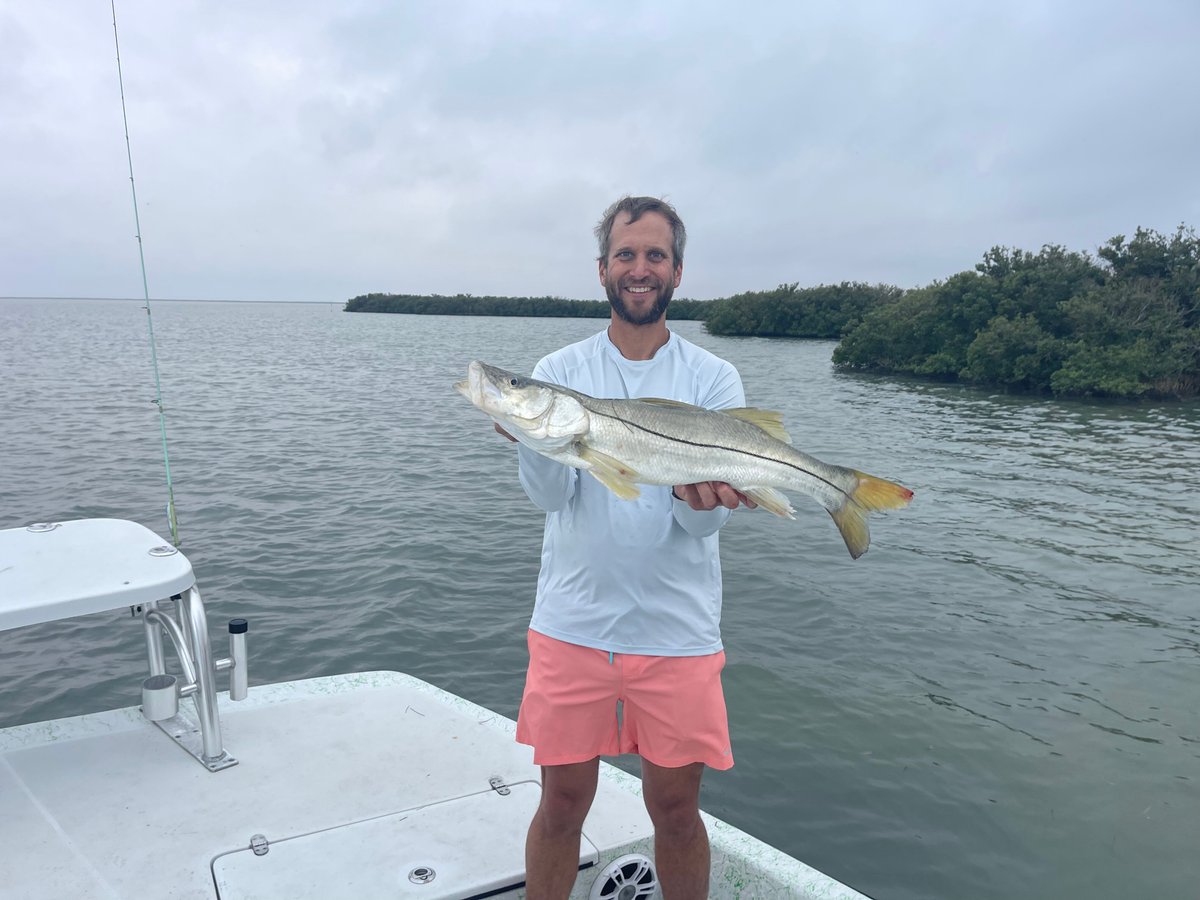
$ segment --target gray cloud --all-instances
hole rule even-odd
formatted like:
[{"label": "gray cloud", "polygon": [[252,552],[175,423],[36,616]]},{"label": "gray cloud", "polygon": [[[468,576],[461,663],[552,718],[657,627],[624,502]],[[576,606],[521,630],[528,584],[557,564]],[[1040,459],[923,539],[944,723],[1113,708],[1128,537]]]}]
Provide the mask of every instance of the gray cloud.
[{"label": "gray cloud", "polygon": [[[883,281],[911,287],[969,268],[994,244],[1036,248],[1050,242],[1085,251],[1140,225],[1165,230],[1200,220],[1200,178],[1191,159],[1200,135],[1195,108],[1200,68],[1194,59],[1200,9],[1188,2],[978,5],[957,3],[747,4],[737,8],[687,1],[596,6],[560,3],[157,3],[129,0],[118,5],[133,151],[152,296],[334,300],[371,290],[599,296],[590,228],[608,202],[625,192],[665,195],[678,205],[692,235],[681,296],[711,297],[788,282]],[[73,0],[54,4],[8,4],[0,17],[0,295],[139,296],[140,292],[108,6]]]}]

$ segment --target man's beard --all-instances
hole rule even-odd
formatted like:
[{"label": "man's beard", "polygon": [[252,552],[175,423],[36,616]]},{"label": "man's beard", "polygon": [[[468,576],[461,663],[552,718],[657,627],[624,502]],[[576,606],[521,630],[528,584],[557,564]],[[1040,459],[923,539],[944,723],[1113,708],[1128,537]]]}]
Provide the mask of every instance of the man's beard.
[{"label": "man's beard", "polygon": [[620,293],[620,285],[615,286],[606,281],[605,286],[606,292],[610,305],[619,318],[626,322],[636,326],[648,325],[658,321],[664,316],[673,294],[673,285],[667,283],[658,288],[658,296],[654,304],[639,315],[635,315],[626,305]]}]

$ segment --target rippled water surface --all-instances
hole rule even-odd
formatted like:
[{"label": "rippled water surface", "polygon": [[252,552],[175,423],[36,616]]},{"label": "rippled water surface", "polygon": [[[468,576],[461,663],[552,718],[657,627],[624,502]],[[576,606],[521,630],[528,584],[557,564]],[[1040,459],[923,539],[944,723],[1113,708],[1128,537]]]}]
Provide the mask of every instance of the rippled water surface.
[{"label": "rippled water surface", "polygon": [[[871,553],[852,563],[826,514],[805,502],[795,523],[741,511],[724,530],[726,681],[737,766],[705,778],[704,805],[713,813],[881,900],[932,898],[1195,898],[1200,810],[1200,406],[1059,402],[833,372],[830,343],[713,338],[686,321],[678,331],[738,365],[752,404],[782,410],[796,444],[814,455],[904,482],[918,495],[910,509],[875,518]],[[153,308],[181,535],[214,619],[242,614],[251,620],[251,683],[372,669],[403,670],[514,717],[523,680],[524,635],[536,579],[542,519],[518,487],[513,450],[450,387],[473,358],[527,372],[542,354],[603,327],[597,320],[484,319],[347,314],[334,305],[158,302]],[[0,527],[90,516],[132,518],[165,535],[165,487],[144,308],[138,301],[0,301]],[[144,663],[140,626],[116,612],[0,634],[0,726],[135,704]]]}]

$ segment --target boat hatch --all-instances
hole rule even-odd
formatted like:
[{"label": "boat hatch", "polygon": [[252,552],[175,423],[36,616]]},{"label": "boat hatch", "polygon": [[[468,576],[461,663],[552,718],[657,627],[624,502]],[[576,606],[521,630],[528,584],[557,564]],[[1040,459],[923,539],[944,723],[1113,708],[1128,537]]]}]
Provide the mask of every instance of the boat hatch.
[{"label": "boat hatch", "polygon": [[[540,799],[540,786],[534,781],[524,781],[402,812],[295,836],[249,835],[244,849],[217,855],[211,866],[219,900],[275,899],[302,900],[342,896],[360,898],[426,898],[430,900],[466,900],[493,895],[524,885],[524,846],[527,828]],[[598,863],[597,849],[585,836],[581,843],[580,868]]]}]

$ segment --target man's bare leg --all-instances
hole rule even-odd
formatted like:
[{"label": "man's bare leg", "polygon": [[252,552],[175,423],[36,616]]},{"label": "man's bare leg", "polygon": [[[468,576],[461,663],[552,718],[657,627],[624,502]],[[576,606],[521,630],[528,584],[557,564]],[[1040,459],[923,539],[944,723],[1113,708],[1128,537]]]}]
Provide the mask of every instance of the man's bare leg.
[{"label": "man's bare leg", "polygon": [[642,776],[644,800],[655,829],[655,862],[664,900],[707,900],[710,869],[710,854],[707,834],[699,814],[699,794],[704,765],[697,763],[677,768],[660,767],[642,758]]},{"label": "man's bare leg", "polygon": [[577,879],[582,825],[593,801],[597,789],[599,757],[584,763],[542,767],[542,794],[539,806],[530,825],[526,845],[526,900],[566,900]]}]

